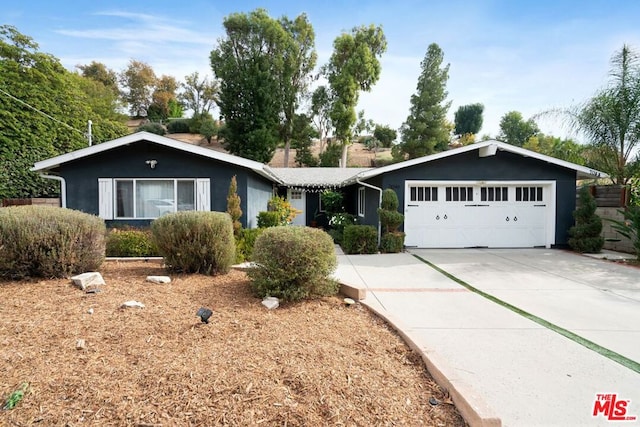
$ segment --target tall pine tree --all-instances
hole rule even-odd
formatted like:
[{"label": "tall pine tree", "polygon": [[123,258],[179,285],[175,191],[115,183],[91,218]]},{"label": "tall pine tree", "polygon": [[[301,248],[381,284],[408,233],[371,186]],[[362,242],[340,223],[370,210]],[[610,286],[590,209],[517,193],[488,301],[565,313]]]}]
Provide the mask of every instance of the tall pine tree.
[{"label": "tall pine tree", "polygon": [[451,102],[445,102],[447,97],[446,84],[448,79],[449,65],[443,66],[443,52],[437,44],[431,43],[428,48],[426,55],[421,64],[422,72],[418,80],[416,93],[411,98],[411,106],[410,113],[401,129],[401,143],[394,146],[392,153],[395,160],[411,159],[446,150],[448,145],[451,126],[445,118]]}]

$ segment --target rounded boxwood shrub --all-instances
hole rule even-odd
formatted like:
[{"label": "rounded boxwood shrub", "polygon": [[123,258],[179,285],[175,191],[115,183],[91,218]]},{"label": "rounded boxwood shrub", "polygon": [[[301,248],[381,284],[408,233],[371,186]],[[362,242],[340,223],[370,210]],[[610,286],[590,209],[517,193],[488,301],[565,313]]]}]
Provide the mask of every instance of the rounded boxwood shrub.
[{"label": "rounded boxwood shrub", "polygon": [[184,273],[200,273],[210,275],[225,273],[229,271],[235,259],[235,243],[231,218],[227,213],[217,212],[184,211],[165,215],[154,220],[151,224],[153,239],[169,270]]},{"label": "rounded boxwood shrub", "polygon": [[140,257],[159,256],[158,250],[154,242],[150,229],[114,229],[107,231],[106,248],[106,255],[109,257]]},{"label": "rounded boxwood shrub", "polygon": [[138,127],[136,130],[138,132],[144,131],[156,134],[161,136],[166,134],[166,132],[163,126],[159,123],[147,123]]},{"label": "rounded boxwood shrub", "polygon": [[344,229],[343,233],[342,244],[341,246],[345,253],[350,254],[372,254],[376,253],[378,248],[377,239],[377,232],[376,228],[370,225],[347,225]]},{"label": "rounded boxwood shrub", "polygon": [[17,206],[0,209],[0,276],[15,279],[27,277],[43,277],[47,278],[62,277],[98,269],[104,260],[105,254],[105,238],[106,228],[103,220],[95,216],[69,209],[46,206]]},{"label": "rounded boxwood shrub", "polygon": [[256,295],[260,297],[270,296],[279,298],[284,301],[295,301],[315,296],[335,295],[338,290],[338,284],[329,276],[334,272],[337,265],[337,260],[333,241],[329,235],[320,229],[296,226],[279,226],[265,229],[256,240],[253,251],[253,261],[257,264],[256,268],[251,269],[247,272],[252,280],[252,287]]},{"label": "rounded boxwood shrub", "polygon": [[383,234],[381,238],[380,247],[381,252],[386,253],[399,253],[403,251],[404,247],[405,233],[396,231]]}]

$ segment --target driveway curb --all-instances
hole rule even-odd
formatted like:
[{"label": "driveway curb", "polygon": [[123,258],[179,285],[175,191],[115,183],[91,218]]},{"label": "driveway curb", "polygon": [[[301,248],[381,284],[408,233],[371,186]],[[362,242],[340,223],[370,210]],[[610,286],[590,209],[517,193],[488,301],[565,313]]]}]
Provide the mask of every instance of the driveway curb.
[{"label": "driveway curb", "polygon": [[391,325],[413,351],[420,355],[429,372],[437,383],[448,391],[457,409],[468,424],[472,427],[502,427],[502,422],[481,396],[476,393],[468,384],[457,378],[452,368],[443,360],[433,353],[427,354],[427,347],[421,340],[413,335],[402,321],[387,312],[381,311],[370,305],[365,301],[359,301],[371,311]]}]

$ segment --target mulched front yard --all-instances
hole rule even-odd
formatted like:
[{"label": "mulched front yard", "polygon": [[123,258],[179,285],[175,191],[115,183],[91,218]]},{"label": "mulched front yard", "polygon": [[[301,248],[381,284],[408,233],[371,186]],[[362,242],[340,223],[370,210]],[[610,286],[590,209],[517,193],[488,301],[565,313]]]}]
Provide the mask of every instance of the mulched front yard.
[{"label": "mulched front yard", "polygon": [[[359,305],[346,307],[338,297],[285,305],[270,312],[251,293],[245,273],[234,271],[224,276],[174,275],[170,284],[145,283],[146,276],[167,274],[157,262],[106,262],[100,269],[107,283],[99,294],[85,294],[66,279],[0,282],[0,404],[24,382],[30,384],[23,400],[12,410],[0,411],[0,425],[133,425],[137,426],[210,425],[282,425],[293,426],[330,425],[408,425],[461,426],[465,424],[445,392],[435,384],[419,359],[385,323]],[[195,314],[200,307],[210,307],[214,312],[209,324],[202,324]],[[128,299],[145,303],[145,309],[119,308]],[[85,343],[84,349],[76,347],[81,338]],[[438,399],[436,406],[429,402],[430,398]]]}]

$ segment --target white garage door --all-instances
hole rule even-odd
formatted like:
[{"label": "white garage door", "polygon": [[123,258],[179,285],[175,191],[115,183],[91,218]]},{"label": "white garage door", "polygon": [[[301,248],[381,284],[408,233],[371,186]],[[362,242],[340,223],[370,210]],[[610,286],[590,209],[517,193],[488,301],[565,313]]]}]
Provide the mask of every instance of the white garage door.
[{"label": "white garage door", "polygon": [[506,247],[529,247],[542,246],[549,247],[554,243],[555,227],[555,183],[548,181],[522,182],[455,182],[407,181],[405,188],[405,245],[424,248]]}]

